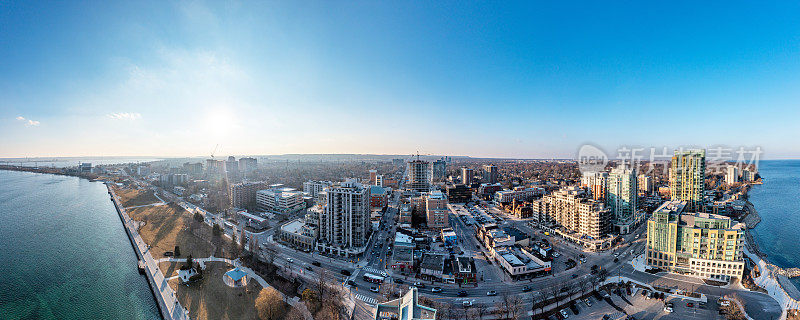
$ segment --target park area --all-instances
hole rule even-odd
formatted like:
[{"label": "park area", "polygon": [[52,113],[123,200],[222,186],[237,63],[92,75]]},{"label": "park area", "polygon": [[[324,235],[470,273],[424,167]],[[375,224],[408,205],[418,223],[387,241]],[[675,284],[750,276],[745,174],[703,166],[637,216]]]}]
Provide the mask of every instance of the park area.
[{"label": "park area", "polygon": [[[190,311],[189,315],[191,319],[258,319],[259,315],[256,306],[256,300],[263,290],[266,296],[274,289],[262,290],[261,286],[255,281],[250,281],[246,287],[231,288],[223,282],[223,275],[231,266],[223,262],[205,262],[206,268],[203,274],[203,279],[187,284],[181,284],[177,278],[170,280],[169,284],[175,291],[180,303]],[[178,269],[182,263],[168,262],[162,262],[159,267],[168,272]],[[276,308],[281,314],[291,308],[282,301],[274,301],[270,303],[279,304]],[[280,300],[280,294],[273,299]],[[175,273],[167,273],[173,275]]]},{"label": "park area", "polygon": [[124,188],[115,188],[115,191],[119,198],[123,207],[131,207],[152,204],[162,202],[154,194],[152,190],[148,189]]}]

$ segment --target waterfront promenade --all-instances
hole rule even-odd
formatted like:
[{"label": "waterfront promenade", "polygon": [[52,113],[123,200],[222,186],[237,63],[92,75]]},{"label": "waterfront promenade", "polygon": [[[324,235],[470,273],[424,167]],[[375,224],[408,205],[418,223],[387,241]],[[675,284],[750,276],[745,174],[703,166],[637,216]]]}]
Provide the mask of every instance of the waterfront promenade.
[{"label": "waterfront promenade", "polygon": [[160,309],[162,317],[169,320],[173,319],[178,320],[189,319],[187,310],[181,306],[176,297],[174,291],[168,284],[167,280],[158,268],[158,262],[152,256],[147,245],[138,233],[134,223],[130,218],[117,196],[111,187],[107,185],[108,190],[112,200],[123,222],[126,232],[132,241],[133,246],[140,261],[144,262],[145,273]]}]

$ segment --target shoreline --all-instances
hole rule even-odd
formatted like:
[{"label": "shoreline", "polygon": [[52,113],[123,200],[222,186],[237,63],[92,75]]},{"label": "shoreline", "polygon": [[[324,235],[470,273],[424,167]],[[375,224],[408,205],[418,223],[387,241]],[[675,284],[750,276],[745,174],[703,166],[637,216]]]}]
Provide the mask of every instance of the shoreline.
[{"label": "shoreline", "polygon": [[[124,207],[119,203],[119,199],[109,183],[105,183],[110,197],[116,208],[119,216],[136,252],[136,253],[144,267],[144,272],[147,278],[159,307],[163,319],[167,320],[172,319],[188,319],[187,310],[179,303],[173,290],[168,284],[164,276],[161,272],[158,266],[158,262],[153,258],[146,243],[140,237],[135,227],[130,224],[134,221],[128,216]],[[171,298],[171,301],[166,301]]]},{"label": "shoreline", "polygon": [[[142,253],[138,247],[136,242],[130,230],[128,223],[129,219],[127,220],[123,213],[124,208],[118,203],[118,199],[108,183],[103,183],[107,186],[108,193],[122,223],[129,241],[137,257],[137,268],[143,266],[144,262],[144,258]],[[146,266],[144,272],[139,272],[144,274],[148,281],[148,285],[155,300],[156,300],[159,311],[161,315],[162,319],[170,319],[169,315],[166,311],[166,303],[160,295],[156,291],[156,287],[152,275],[148,272]]]},{"label": "shoreline", "polygon": [[[748,199],[746,202],[746,207],[749,213],[742,220],[746,225],[747,229],[745,233],[746,243],[749,248],[749,252],[761,261],[754,261],[762,275],[758,278],[768,278],[775,283],[785,296],[780,300],[774,296],[780,303],[783,310],[783,314],[782,318],[785,319],[787,311],[792,308],[792,304],[796,308],[798,299],[800,301],[800,291],[790,278],[785,275],[785,271],[792,268],[784,269],[772,263],[768,254],[761,251],[755,238],[757,232],[755,229],[762,219],[755,207],[750,200],[748,195]],[[756,185],[761,185],[764,183],[759,180],[759,183],[751,185],[749,189]],[[792,301],[780,301],[782,300],[794,300]],[[767,284],[763,281],[762,284]]]}]

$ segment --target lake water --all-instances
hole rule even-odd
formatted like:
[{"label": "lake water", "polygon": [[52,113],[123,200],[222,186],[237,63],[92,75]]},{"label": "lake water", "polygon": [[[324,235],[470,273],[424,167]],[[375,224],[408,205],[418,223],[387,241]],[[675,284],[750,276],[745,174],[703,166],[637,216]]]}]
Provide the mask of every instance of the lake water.
[{"label": "lake water", "polygon": [[137,259],[105,187],[102,183],[64,176],[0,170],[0,281],[0,319],[160,319],[155,300],[144,276],[137,272]]},{"label": "lake water", "polygon": [[[800,160],[774,160],[772,161],[761,161],[759,165],[759,173],[763,180],[763,185],[757,185],[749,192],[750,200],[763,219],[754,230],[753,234],[760,250],[767,255],[769,261],[781,267],[800,267]],[[800,288],[800,278],[795,278],[791,281]]]}]

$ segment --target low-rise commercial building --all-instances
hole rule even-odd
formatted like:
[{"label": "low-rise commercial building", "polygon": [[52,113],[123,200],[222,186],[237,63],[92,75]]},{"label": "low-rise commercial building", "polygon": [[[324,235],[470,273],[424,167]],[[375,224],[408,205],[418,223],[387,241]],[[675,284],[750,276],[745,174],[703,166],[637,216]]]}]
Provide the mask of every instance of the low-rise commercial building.
[{"label": "low-rise commercial building", "polygon": [[446,187],[447,196],[450,203],[465,203],[470,201],[472,197],[472,192],[470,187],[466,185],[462,184],[448,184]]},{"label": "low-rise commercial building", "polygon": [[497,251],[495,255],[497,261],[504,271],[514,280],[525,279],[539,276],[543,276],[550,273],[551,269],[551,261],[543,257],[539,257],[536,253],[529,249],[526,249],[520,246],[508,246]]},{"label": "low-rise commercial building", "polygon": [[279,237],[283,242],[292,247],[300,250],[309,251],[314,250],[317,236],[317,231],[316,227],[309,225],[302,219],[297,219],[286,223],[280,227]]},{"label": "low-rise commercial building", "polygon": [[256,202],[259,210],[271,213],[280,214],[290,214],[295,213],[305,208],[305,205],[303,193],[291,188],[286,188],[281,184],[273,184],[268,189],[256,191]]}]

